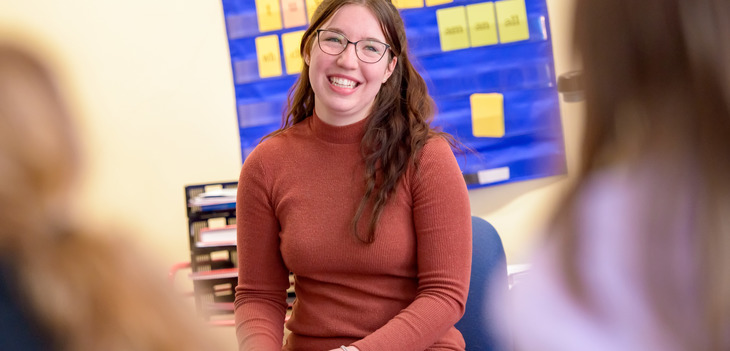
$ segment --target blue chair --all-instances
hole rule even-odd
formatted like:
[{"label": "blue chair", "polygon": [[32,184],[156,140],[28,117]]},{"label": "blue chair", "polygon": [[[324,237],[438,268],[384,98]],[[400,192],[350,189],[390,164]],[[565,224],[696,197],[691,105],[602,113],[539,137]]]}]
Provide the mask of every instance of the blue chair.
[{"label": "blue chair", "polygon": [[488,222],[480,217],[472,216],[472,268],[469,292],[464,315],[455,326],[464,336],[467,351],[501,351],[506,349],[497,337],[495,325],[497,323],[491,310],[490,300],[492,295],[502,289],[506,296],[508,288],[508,282],[506,257],[501,239],[493,226]]}]

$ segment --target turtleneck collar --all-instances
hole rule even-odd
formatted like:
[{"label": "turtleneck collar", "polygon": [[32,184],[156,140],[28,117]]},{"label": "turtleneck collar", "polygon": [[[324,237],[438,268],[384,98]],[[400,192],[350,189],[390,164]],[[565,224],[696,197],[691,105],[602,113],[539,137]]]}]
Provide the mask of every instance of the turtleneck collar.
[{"label": "turtleneck collar", "polygon": [[330,143],[341,144],[349,144],[360,143],[364,134],[367,118],[352,124],[343,126],[334,126],[326,123],[319,118],[315,111],[310,119],[310,123],[313,133],[317,138]]}]

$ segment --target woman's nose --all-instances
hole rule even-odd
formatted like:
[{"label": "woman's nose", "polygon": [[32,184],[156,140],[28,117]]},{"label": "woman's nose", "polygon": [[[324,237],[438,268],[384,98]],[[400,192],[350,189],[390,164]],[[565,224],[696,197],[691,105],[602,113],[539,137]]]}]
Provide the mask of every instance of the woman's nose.
[{"label": "woman's nose", "polygon": [[358,59],[356,51],[355,44],[351,43],[348,43],[344,51],[339,55],[338,62],[341,66],[349,68],[356,68],[358,63]]}]

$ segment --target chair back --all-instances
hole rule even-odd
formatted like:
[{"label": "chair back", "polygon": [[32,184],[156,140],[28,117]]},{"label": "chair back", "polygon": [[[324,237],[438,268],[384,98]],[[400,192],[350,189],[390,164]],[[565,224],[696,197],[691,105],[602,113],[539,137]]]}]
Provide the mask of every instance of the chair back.
[{"label": "chair back", "polygon": [[508,282],[506,256],[501,239],[496,230],[490,223],[480,217],[472,216],[472,270],[468,297],[464,316],[455,326],[462,334],[465,340],[467,351],[501,351],[506,349],[500,345],[495,326],[497,322],[490,303],[492,297],[502,291],[506,297],[508,288]]}]

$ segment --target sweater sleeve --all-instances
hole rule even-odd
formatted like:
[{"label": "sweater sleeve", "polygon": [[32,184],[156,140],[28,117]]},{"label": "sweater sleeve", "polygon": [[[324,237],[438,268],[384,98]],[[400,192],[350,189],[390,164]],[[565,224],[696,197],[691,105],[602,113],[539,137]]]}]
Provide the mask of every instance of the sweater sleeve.
[{"label": "sweater sleeve", "polygon": [[274,207],[272,202],[270,181],[262,161],[265,157],[258,148],[245,160],[240,176],[238,185],[236,213],[237,217],[237,247],[239,280],[235,292],[235,309],[236,333],[240,350],[280,350],[282,346],[285,315],[286,311],[286,290],[289,286],[288,270],[283,262],[279,247],[280,240],[279,235],[280,227],[274,212]]},{"label": "sweater sleeve", "polygon": [[423,350],[433,346],[448,333],[455,338],[461,338],[452,328],[464,313],[469,284],[471,264],[471,215],[467,188],[455,158],[447,142],[441,138],[436,138],[427,143],[421,154],[418,166],[410,176],[410,185],[413,202],[413,217],[417,242],[418,286],[417,294],[413,302],[377,331],[353,344],[362,351],[381,350]]}]

